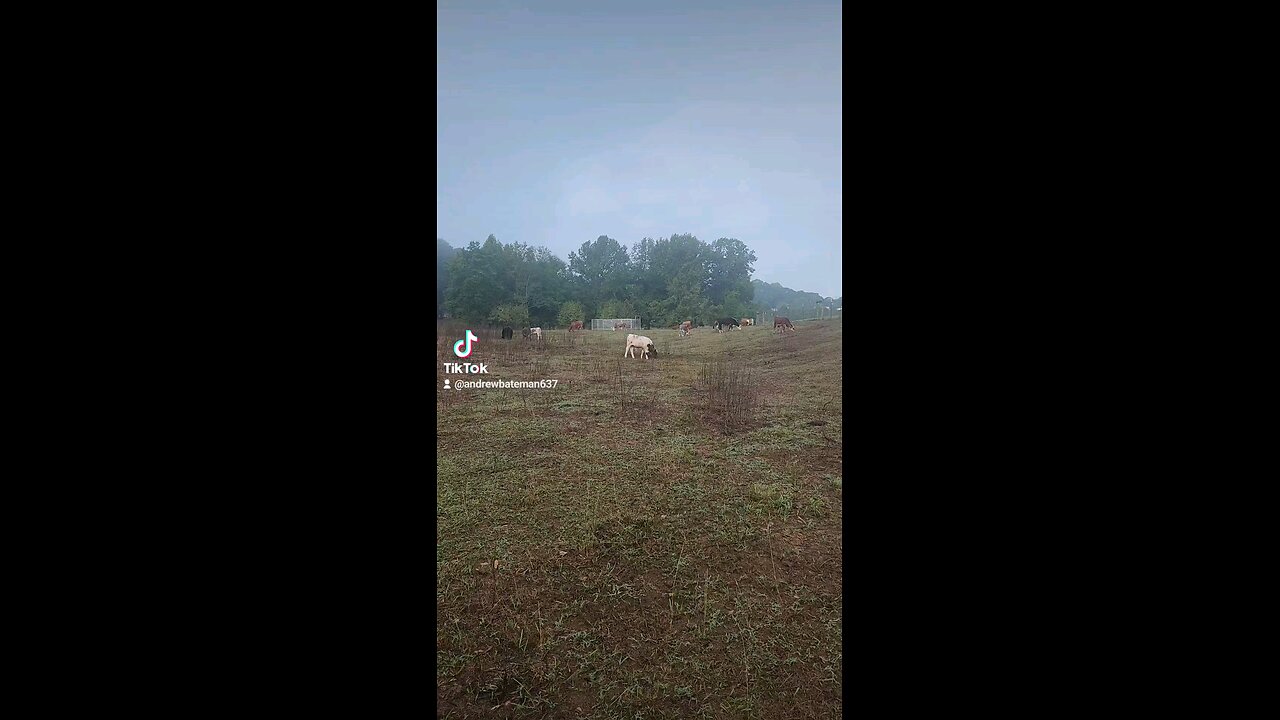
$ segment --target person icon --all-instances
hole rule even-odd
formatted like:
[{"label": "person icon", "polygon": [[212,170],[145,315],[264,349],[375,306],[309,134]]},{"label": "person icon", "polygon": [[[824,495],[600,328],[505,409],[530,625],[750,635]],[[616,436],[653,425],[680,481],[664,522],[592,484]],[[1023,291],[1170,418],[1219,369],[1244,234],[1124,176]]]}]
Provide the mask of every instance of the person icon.
[{"label": "person icon", "polygon": [[450,379],[445,377],[444,382],[444,389],[451,389],[450,384]]}]

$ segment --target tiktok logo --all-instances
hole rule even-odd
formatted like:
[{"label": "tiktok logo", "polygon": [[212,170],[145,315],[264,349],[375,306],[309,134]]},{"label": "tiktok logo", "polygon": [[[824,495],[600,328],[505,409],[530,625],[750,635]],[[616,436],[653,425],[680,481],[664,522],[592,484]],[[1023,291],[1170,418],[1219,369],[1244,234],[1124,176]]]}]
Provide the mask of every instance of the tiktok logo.
[{"label": "tiktok logo", "polygon": [[[478,336],[468,329],[463,340],[458,340],[453,347],[453,351],[458,358],[465,358],[469,357],[472,351],[472,343],[478,340]],[[465,350],[462,348],[465,343]]]}]

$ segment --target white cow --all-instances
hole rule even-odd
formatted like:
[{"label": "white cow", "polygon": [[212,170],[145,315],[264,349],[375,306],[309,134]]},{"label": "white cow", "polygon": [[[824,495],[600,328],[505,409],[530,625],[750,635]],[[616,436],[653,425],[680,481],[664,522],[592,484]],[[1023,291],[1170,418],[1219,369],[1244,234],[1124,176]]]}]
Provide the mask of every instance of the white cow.
[{"label": "white cow", "polygon": [[627,346],[624,352],[624,357],[638,357],[632,353],[636,349],[640,349],[642,359],[648,359],[649,355],[657,356],[652,340],[647,337],[634,334],[628,334],[627,339]]},{"label": "white cow", "polygon": [[539,327],[530,328],[530,336],[540,339],[542,338],[542,329]]}]

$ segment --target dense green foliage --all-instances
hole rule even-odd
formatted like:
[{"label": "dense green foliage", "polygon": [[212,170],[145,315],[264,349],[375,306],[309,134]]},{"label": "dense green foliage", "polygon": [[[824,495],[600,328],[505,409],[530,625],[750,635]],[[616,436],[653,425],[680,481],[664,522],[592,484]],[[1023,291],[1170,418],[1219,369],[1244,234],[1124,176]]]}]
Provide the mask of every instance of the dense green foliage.
[{"label": "dense green foliage", "polygon": [[774,314],[786,316],[794,320],[813,317],[816,312],[815,306],[829,307],[834,311],[842,306],[842,298],[826,298],[816,293],[798,291],[784,287],[777,283],[764,283],[757,279],[752,281],[755,301],[760,308],[764,317],[769,317]]},{"label": "dense green foliage", "polygon": [[544,247],[530,247],[519,243],[503,244],[491,234],[484,243],[473,242],[457,250],[442,240],[437,240],[437,315],[444,313],[468,322],[520,326],[565,326],[576,319],[640,317],[646,326],[670,326],[685,320],[708,324],[719,316],[772,316],[770,301],[781,297],[796,307],[795,318],[809,317],[800,310],[806,297],[810,314],[817,295],[750,280],[756,255],[738,239],[722,238],[707,244],[690,234],[679,234],[666,238],[645,238],[629,248],[604,235],[570,253],[566,264]]},{"label": "dense green foliage", "polygon": [[557,317],[557,324],[561,326],[567,326],[576,321],[581,321],[586,322],[585,311],[581,303],[574,301],[569,301],[562,304],[560,311]]},{"label": "dense green foliage", "polygon": [[449,282],[447,270],[449,262],[457,251],[448,243],[442,239],[437,238],[437,318],[441,315],[444,305],[444,294]]}]

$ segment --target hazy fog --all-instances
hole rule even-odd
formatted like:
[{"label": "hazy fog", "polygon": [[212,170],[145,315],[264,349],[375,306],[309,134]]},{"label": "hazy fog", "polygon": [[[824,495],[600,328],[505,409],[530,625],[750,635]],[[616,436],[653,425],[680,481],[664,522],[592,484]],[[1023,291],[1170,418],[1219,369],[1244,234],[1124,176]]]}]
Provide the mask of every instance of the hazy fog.
[{"label": "hazy fog", "polygon": [[841,11],[838,3],[777,2],[761,3],[605,2],[471,2],[438,2],[437,235],[458,248],[493,233],[502,241],[545,245],[562,257],[604,233],[630,246],[640,239],[689,232],[708,242],[720,237],[737,237],[757,252],[755,278],[834,297],[842,295],[841,268]]}]

